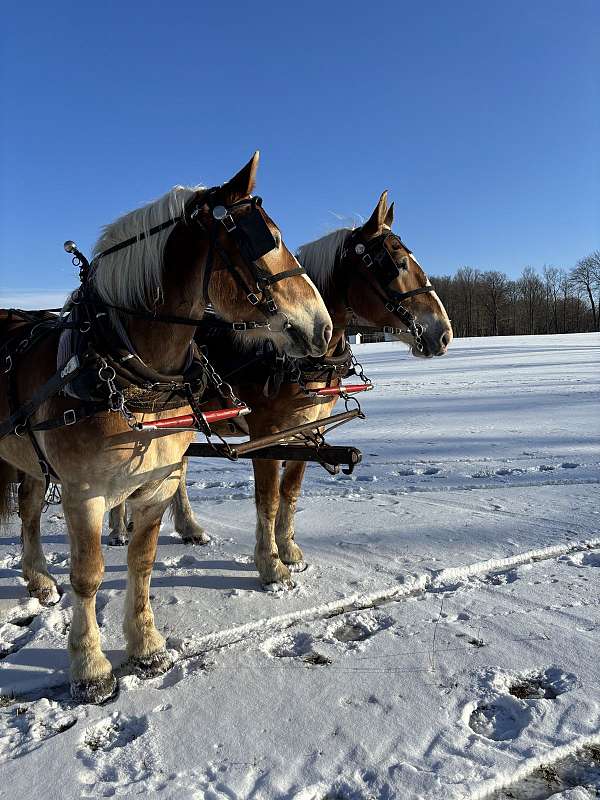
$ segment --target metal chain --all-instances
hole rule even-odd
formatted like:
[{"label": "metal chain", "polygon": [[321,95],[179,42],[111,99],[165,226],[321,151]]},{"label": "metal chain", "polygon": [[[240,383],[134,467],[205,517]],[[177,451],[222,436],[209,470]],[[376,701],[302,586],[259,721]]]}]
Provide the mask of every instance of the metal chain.
[{"label": "metal chain", "polygon": [[120,413],[123,418],[132,430],[140,430],[141,426],[137,421],[135,416],[126,405],[124,395],[118,388],[115,382],[116,374],[115,370],[108,364],[105,359],[100,358],[100,368],[98,371],[98,377],[106,384],[109,393],[108,402],[110,412]]},{"label": "metal chain", "polygon": [[231,403],[236,408],[245,407],[246,404],[236,396],[231,385],[222,379],[203,353],[199,351],[201,361],[207,373],[210,382],[224,400]]}]

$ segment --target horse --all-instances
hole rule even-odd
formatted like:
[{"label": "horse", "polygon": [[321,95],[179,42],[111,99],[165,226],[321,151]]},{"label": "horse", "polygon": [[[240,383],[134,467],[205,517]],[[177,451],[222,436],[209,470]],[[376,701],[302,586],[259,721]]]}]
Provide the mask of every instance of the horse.
[{"label": "horse", "polygon": [[[161,519],[180,483],[182,457],[195,433],[188,431],[153,436],[140,431],[138,419],[131,409],[139,401],[144,422],[169,417],[174,406],[189,414],[198,400],[190,390],[190,363],[195,328],[209,303],[233,325],[245,324],[248,337],[269,340],[294,357],[324,354],[332,333],[332,322],[318,290],[283,242],[279,228],[263,209],[260,198],[252,196],[259,159],[258,151],[232,179],[218,187],[176,187],[161,198],[105,227],[96,245],[83,296],[75,292],[66,306],[66,320],[61,331],[54,324],[21,355],[5,355],[6,371],[0,375],[0,419],[15,419],[15,397],[21,405],[17,417],[56,381],[68,382],[73,362],[56,372],[60,336],[71,324],[79,337],[100,325],[101,335],[94,339],[100,353],[92,369],[78,375],[105,389],[102,410],[64,391],[48,397],[0,441],[0,509],[6,518],[11,506],[10,493],[19,477],[18,498],[22,526],[23,572],[30,594],[44,604],[57,602],[60,594],[47,566],[40,543],[40,517],[47,483],[42,472],[49,470],[62,487],[62,504],[70,541],[70,580],[73,596],[73,616],[68,639],[71,696],[79,703],[102,703],[119,689],[109,661],[102,652],[94,602],[105,571],[100,539],[105,511],[128,500],[134,528],[127,555],[128,575],[123,628],[131,667],[143,677],[163,674],[173,663],[155,626],[149,591]],[[0,345],[15,327],[13,312],[0,315]],[[134,377],[130,402],[118,382],[124,369]],[[89,306],[92,310],[80,326],[75,310]],[[157,386],[171,399],[163,407],[156,401]],[[111,359],[112,341],[119,345]]]},{"label": "horse", "polygon": [[[252,438],[276,432],[291,426],[326,418],[331,415],[338,397],[313,397],[305,391],[326,386],[338,386],[341,382],[339,362],[346,360],[345,332],[351,317],[378,329],[391,328],[399,340],[408,344],[414,356],[427,358],[444,355],[453,338],[452,326],[443,305],[413,253],[392,230],[394,207],[387,205],[387,192],[383,192],[373,212],[365,224],[355,229],[342,228],[299,248],[298,258],[319,288],[333,321],[333,333],[325,357],[305,366],[302,385],[294,379],[283,382],[275,399],[264,395],[265,378],[253,381],[252,374],[236,387],[236,392],[254,410],[246,423]],[[262,583],[270,588],[290,588],[295,585],[291,573],[301,571],[305,566],[302,550],[295,541],[294,516],[306,466],[304,462],[287,461],[281,475],[281,462],[255,459],[253,463],[257,514],[255,562]],[[187,465],[183,465],[181,482],[171,507],[176,529],[187,542],[202,544],[210,539],[195,518],[188,499],[185,484]],[[123,545],[127,540],[125,509],[121,507],[112,511],[110,542]],[[240,349],[239,341],[232,340],[224,348],[230,361]],[[208,354],[212,352],[209,339]]]}]

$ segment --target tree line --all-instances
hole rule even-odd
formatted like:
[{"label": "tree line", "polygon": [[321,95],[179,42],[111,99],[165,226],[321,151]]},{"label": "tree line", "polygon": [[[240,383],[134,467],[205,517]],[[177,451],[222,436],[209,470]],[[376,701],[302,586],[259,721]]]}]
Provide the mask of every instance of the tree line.
[{"label": "tree line", "polygon": [[454,276],[431,277],[431,281],[445,306],[452,323],[454,335],[459,337],[583,332],[596,331],[600,329],[600,250],[580,260],[571,271],[546,265],[540,273],[531,267],[525,267],[520,277],[514,280],[501,271],[483,271],[470,267],[461,267]]}]

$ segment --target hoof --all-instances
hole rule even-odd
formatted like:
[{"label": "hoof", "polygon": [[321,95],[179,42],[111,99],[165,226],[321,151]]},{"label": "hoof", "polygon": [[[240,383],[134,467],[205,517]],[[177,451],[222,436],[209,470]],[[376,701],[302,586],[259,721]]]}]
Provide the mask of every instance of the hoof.
[{"label": "hoof", "polygon": [[113,672],[97,680],[71,681],[71,696],[73,701],[83,704],[93,704],[98,705],[106,702],[111,699],[117,694],[118,684]]},{"label": "hoof", "polygon": [[294,589],[296,585],[294,581],[290,578],[284,580],[273,582],[263,582],[262,585],[264,591],[270,593],[276,593],[288,591]]},{"label": "hoof", "polygon": [[30,596],[37,599],[41,605],[50,607],[57,604],[60,600],[62,592],[56,584],[52,583],[51,585],[45,585],[41,587],[33,589],[29,589]]},{"label": "hoof", "polygon": [[295,573],[299,573],[303,572],[307,569],[308,565],[305,561],[302,560],[297,562],[291,563],[285,563],[289,571]]},{"label": "hoof", "polygon": [[211,537],[201,528],[197,528],[183,532],[179,532],[184,544],[193,545],[206,545],[211,541]]},{"label": "hoof", "polygon": [[121,534],[111,534],[108,539],[108,546],[128,546],[128,537],[126,533]]},{"label": "hoof", "polygon": [[173,665],[173,660],[166,650],[162,649],[148,656],[140,658],[131,658],[131,664],[136,674],[142,678],[147,679],[157,677],[167,672]]}]

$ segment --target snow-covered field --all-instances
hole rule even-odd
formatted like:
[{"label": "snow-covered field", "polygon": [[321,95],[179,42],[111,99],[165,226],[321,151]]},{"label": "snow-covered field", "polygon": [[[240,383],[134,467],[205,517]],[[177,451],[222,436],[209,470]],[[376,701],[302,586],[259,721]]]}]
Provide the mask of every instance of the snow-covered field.
[{"label": "snow-covered field", "polygon": [[[254,516],[252,476],[248,464],[196,460],[189,470],[189,491],[195,510],[214,540],[203,549],[181,545],[168,519],[163,524],[152,589],[158,627],[165,631],[178,662],[166,676],[144,682],[121,670],[119,698],[103,707],[74,706],[68,702],[66,640],[70,617],[69,590],[55,608],[43,609],[28,597],[19,575],[20,552],[17,520],[0,540],[0,764],[0,797],[25,799],[120,797],[283,800],[538,798],[589,799],[600,795],[600,424],[600,334],[457,340],[444,360],[418,361],[397,343],[355,348],[377,389],[363,400],[369,419],[343,427],[332,439],[361,447],[364,460],[353,476],[330,477],[316,465],[309,468],[297,519],[297,536],[309,564],[291,593],[263,593],[252,564]],[[105,548],[106,576],[96,604],[105,647],[115,666],[123,663],[121,624],[126,572],[124,549]],[[69,554],[63,517],[53,509],[43,517],[44,545],[53,572],[68,589]]]}]

